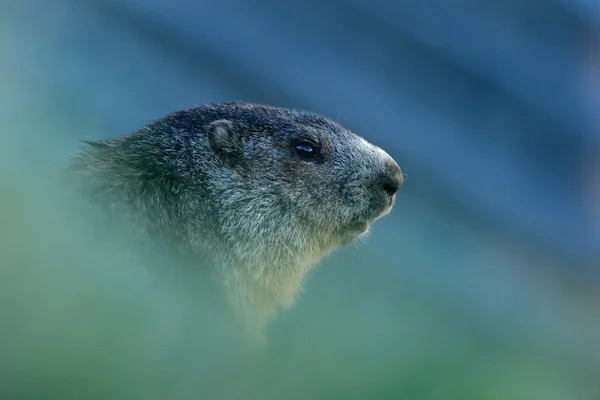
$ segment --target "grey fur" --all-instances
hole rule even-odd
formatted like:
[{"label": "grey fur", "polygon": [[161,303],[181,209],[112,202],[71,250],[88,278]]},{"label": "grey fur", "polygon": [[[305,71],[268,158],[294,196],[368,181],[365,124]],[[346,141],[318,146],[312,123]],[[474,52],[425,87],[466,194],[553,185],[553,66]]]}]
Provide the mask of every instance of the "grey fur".
[{"label": "grey fur", "polygon": [[[292,304],[294,296],[301,289],[303,277],[320,258],[338,247],[354,241],[368,230],[369,225],[390,211],[394,199],[393,192],[403,184],[400,168],[388,154],[336,123],[314,113],[237,102],[205,105],[172,113],[123,138],[94,142],[75,156],[69,167],[69,181],[81,190],[89,201],[100,206],[136,230],[140,237],[148,237],[169,252],[194,254],[210,261],[217,281],[226,289],[227,296],[234,309],[253,326],[260,330],[278,307]],[[314,159],[303,159],[295,153],[295,143],[310,139],[321,147],[320,156]]]}]

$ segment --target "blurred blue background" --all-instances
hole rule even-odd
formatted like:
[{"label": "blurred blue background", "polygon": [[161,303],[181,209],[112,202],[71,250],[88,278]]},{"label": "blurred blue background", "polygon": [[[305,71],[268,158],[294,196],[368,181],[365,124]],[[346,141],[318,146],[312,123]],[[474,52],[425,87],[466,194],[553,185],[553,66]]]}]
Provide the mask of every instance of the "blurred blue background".
[{"label": "blurred blue background", "polygon": [[[536,375],[550,391],[526,398],[600,398],[600,223],[600,35],[600,4],[583,0],[506,0],[502,1],[398,0],[273,1],[265,0],[104,0],[0,1],[0,119],[2,126],[39,149],[49,166],[76,150],[79,140],[121,136],[173,110],[213,101],[242,100],[323,112],[392,154],[408,177],[392,215],[378,223],[366,245],[337,252],[312,274],[297,308],[283,316],[273,330],[303,331],[306,342],[317,325],[323,334],[334,324],[347,324],[356,319],[387,331],[365,334],[368,340],[403,341],[401,359],[411,359],[409,348],[437,354],[434,364],[446,372],[468,364],[472,374],[492,364],[500,381],[512,373],[526,379],[512,368],[501,369],[505,345],[518,336],[527,344],[512,352],[523,356],[513,364],[527,372],[529,363],[550,366]],[[483,361],[466,363],[461,357],[463,347],[483,355]],[[328,305],[346,308],[348,317],[328,314]],[[393,317],[400,328],[389,329],[374,320],[388,320]],[[15,136],[1,135],[0,144],[8,148]],[[368,292],[370,303],[355,293]]]}]

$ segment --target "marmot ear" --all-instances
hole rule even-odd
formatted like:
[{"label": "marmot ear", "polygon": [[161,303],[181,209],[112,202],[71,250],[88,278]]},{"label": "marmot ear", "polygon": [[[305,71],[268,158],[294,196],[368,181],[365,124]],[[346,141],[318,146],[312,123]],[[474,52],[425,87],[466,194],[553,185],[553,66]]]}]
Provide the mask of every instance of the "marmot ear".
[{"label": "marmot ear", "polygon": [[207,125],[205,129],[207,133],[209,144],[212,150],[217,154],[225,156],[231,156],[239,151],[239,138],[236,130],[232,122],[228,120],[223,119],[214,121]]}]

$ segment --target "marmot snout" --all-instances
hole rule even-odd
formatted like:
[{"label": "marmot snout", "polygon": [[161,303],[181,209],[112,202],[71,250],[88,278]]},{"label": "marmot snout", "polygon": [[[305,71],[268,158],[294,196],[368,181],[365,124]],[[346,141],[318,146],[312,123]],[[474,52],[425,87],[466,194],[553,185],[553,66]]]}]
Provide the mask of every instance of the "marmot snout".
[{"label": "marmot snout", "polygon": [[366,232],[371,224],[389,212],[403,180],[399,166],[387,153],[336,123],[318,114],[244,103],[222,103],[207,105],[172,113],[123,138],[96,142],[77,155],[70,168],[70,180],[81,188],[87,199],[100,205],[109,205],[112,213],[121,212],[139,232],[155,238],[163,244],[172,242],[178,251],[201,255],[211,260],[217,280],[223,285],[234,308],[254,324],[262,325],[278,306],[291,303],[307,271],[323,256],[340,246],[354,241]]},{"label": "marmot snout", "polygon": [[401,170],[396,162],[386,153],[380,149],[376,148],[381,154],[380,157],[380,167],[373,166],[372,177],[372,181],[366,180],[365,185],[367,186],[367,190],[371,191],[371,195],[364,197],[369,202],[368,209],[364,218],[364,222],[371,223],[385,215],[391,210],[395,200],[396,193],[402,185],[404,180]]}]

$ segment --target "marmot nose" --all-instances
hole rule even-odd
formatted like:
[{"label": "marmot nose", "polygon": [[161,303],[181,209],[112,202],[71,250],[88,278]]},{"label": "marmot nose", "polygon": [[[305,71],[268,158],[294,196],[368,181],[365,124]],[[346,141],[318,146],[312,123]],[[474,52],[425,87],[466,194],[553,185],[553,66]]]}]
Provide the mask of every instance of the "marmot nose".
[{"label": "marmot nose", "polygon": [[389,196],[393,196],[401,187],[404,179],[401,171],[398,165],[394,162],[391,162],[388,167],[386,173],[382,178],[382,183],[383,189]]},{"label": "marmot nose", "polygon": [[402,179],[400,174],[400,178],[397,176],[389,176],[384,179],[383,184],[383,188],[386,193],[390,196],[392,196],[398,191],[402,184]]}]

